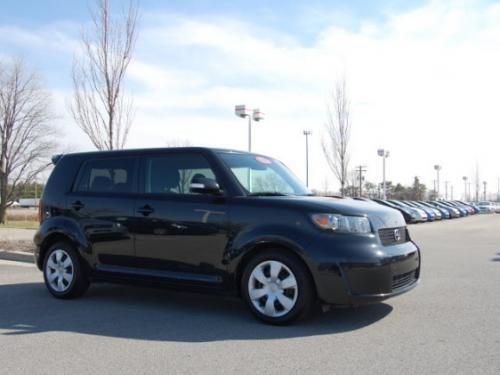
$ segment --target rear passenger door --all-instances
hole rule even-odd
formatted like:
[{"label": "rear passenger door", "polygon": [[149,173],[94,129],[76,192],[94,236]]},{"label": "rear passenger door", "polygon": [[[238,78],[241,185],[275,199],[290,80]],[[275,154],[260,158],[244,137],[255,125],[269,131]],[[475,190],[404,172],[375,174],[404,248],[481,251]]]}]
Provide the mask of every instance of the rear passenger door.
[{"label": "rear passenger door", "polygon": [[142,160],[141,175],[142,193],[138,198],[136,205],[136,251],[138,267],[149,270],[154,274],[161,275],[175,282],[220,285],[224,277],[223,255],[228,241],[227,225],[228,221],[226,198],[219,196],[198,194],[190,192],[190,183],[194,177],[203,177],[218,180],[215,170],[205,156],[200,153],[177,152],[146,156]]},{"label": "rear passenger door", "polygon": [[134,206],[137,188],[138,159],[131,157],[108,157],[110,158],[93,159],[85,161],[80,170],[72,192],[68,195],[67,207],[71,215],[77,222],[89,243],[92,256],[98,268],[109,266],[135,266],[134,257],[135,253],[132,226],[134,218]]}]

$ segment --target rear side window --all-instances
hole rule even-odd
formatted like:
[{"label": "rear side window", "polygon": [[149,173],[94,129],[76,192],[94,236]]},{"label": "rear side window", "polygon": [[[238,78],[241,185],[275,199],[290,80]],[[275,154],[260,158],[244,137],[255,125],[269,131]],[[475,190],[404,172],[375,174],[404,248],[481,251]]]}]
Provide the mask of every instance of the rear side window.
[{"label": "rear side window", "polygon": [[104,159],[87,161],[84,165],[77,184],[74,190],[78,192],[88,192],[103,193],[107,192],[118,193],[129,193],[133,192],[135,169],[135,159],[131,158],[115,158],[111,159]]},{"label": "rear side window", "polygon": [[208,178],[216,180],[215,175],[207,160],[201,154],[171,154],[169,155],[155,156],[147,157],[145,163],[145,193],[158,194],[199,194],[190,192],[190,184],[194,178]]}]

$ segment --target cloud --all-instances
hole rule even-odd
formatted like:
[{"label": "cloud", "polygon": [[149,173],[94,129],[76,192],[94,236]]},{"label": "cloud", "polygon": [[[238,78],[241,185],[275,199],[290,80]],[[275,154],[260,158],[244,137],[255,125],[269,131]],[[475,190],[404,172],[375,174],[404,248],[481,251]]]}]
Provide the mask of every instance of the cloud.
[{"label": "cloud", "polygon": [[[236,19],[165,14],[144,15],[135,58],[129,69],[128,81],[137,109],[136,122],[130,137],[130,147],[163,146],[168,139],[189,139],[192,144],[240,148],[246,148],[246,123],[232,114],[234,105],[244,103],[261,108],[267,115],[266,120],[254,126],[254,150],[280,157],[302,178],[305,170],[303,128],[313,129],[310,172],[313,186],[322,187],[325,177],[333,182],[332,174],[328,172],[319,146],[325,115],[325,105],[335,79],[345,71],[348,82],[353,116],[352,151],[353,164],[368,165],[368,180],[378,182],[381,178],[381,162],[375,153],[378,147],[391,149],[391,157],[388,162],[388,178],[409,184],[416,174],[431,188],[434,175],[432,165],[443,164],[442,180],[451,180],[459,191],[462,175],[470,175],[477,159],[485,179],[496,183],[497,169],[500,112],[498,102],[500,87],[500,5],[463,1],[432,1],[422,6],[402,12],[387,14],[386,18],[378,21],[358,21],[359,27],[354,29],[338,23],[326,25],[305,43],[298,29],[291,33]],[[45,43],[54,50],[63,44],[66,55],[74,52],[74,32],[64,27],[51,26],[57,38],[48,42],[32,31],[16,29],[11,44],[24,45],[28,48]]]}]

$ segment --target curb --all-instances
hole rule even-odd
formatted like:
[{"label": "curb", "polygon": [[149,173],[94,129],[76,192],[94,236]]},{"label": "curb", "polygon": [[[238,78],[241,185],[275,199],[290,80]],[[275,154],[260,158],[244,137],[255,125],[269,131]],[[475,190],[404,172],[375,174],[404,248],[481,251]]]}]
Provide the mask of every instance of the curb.
[{"label": "curb", "polygon": [[0,249],[0,259],[3,260],[14,261],[28,263],[34,264],[34,257],[33,253],[27,252],[9,251]]}]

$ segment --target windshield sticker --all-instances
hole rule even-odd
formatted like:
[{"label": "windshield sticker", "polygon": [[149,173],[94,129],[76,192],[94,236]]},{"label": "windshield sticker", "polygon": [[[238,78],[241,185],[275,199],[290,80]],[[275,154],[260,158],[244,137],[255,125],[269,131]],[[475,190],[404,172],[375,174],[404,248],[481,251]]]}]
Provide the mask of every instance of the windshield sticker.
[{"label": "windshield sticker", "polygon": [[263,164],[272,164],[272,160],[269,159],[261,156],[256,156],[255,160]]}]

